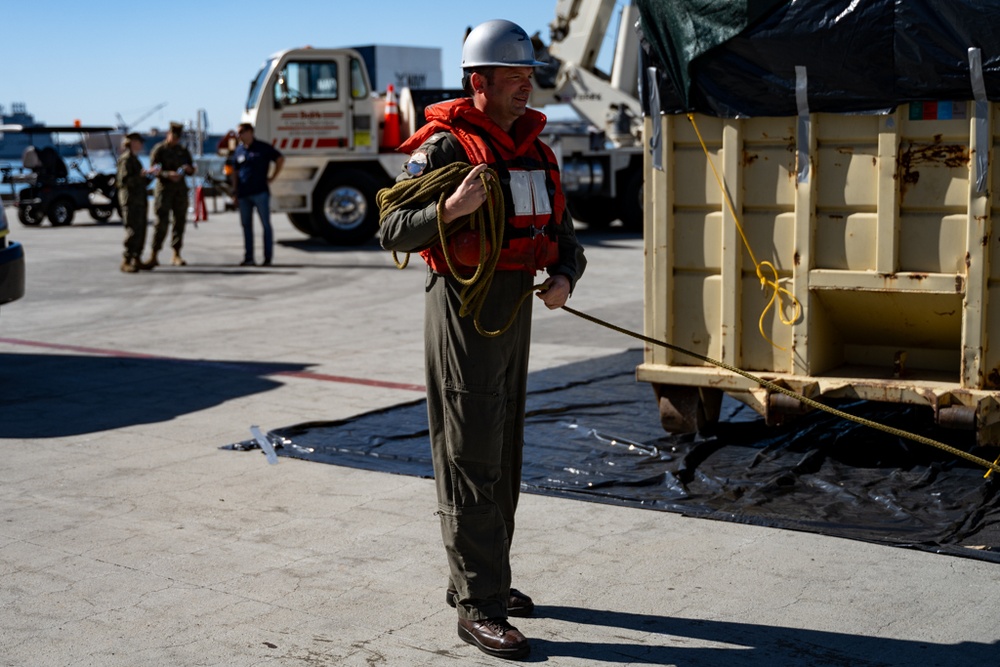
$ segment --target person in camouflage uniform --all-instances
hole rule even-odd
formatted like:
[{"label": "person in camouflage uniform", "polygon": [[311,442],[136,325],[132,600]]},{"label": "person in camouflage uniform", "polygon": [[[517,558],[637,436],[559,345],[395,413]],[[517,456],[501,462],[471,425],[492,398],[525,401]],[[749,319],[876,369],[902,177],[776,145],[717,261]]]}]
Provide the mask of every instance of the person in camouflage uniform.
[{"label": "person in camouflage uniform", "polygon": [[172,265],[181,266],[186,264],[180,253],[182,245],[188,205],[188,191],[185,176],[193,175],[196,171],[190,151],[180,143],[184,127],[178,123],[171,123],[166,139],[153,147],[150,158],[151,167],[157,178],[154,194],[154,207],[156,214],[156,222],[150,259],[146,262],[152,267],[158,265],[158,253],[162,249],[167,233],[170,228],[170,215],[174,215],[171,242],[173,252]]},{"label": "person in camouflage uniform", "polygon": [[123,141],[123,149],[117,161],[117,177],[118,197],[125,230],[123,261],[121,265],[121,272],[132,273],[146,269],[152,268],[141,261],[140,256],[145,243],[148,205],[147,195],[148,179],[148,171],[143,168],[138,156],[143,147],[143,140],[140,134],[132,132],[128,134]]}]

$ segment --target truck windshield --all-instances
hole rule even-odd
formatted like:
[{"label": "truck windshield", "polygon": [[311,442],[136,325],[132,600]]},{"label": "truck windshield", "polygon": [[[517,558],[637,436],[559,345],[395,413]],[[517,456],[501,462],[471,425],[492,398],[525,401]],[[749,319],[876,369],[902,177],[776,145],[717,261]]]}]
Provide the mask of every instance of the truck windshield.
[{"label": "truck windshield", "polygon": [[251,82],[250,90],[246,105],[246,112],[256,107],[268,73],[273,65],[274,59],[265,62],[263,66]]}]

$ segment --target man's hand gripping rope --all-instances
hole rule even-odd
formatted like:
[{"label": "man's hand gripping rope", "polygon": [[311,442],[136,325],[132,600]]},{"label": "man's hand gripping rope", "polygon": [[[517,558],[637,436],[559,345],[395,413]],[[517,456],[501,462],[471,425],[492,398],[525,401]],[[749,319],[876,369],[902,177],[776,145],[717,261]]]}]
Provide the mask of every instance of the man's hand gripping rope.
[{"label": "man's hand gripping rope", "polygon": [[[522,295],[504,326],[494,331],[486,330],[480,323],[480,317],[493,277],[503,243],[506,215],[503,195],[496,172],[484,164],[472,166],[466,163],[456,162],[379,191],[376,199],[382,221],[391,213],[401,208],[416,206],[437,199],[438,238],[444,257],[453,277],[462,285],[460,316],[472,314],[476,331],[487,337],[499,336],[511,326],[525,300],[538,290],[548,309],[561,308],[569,294],[569,280],[564,276],[554,276]],[[455,266],[448,250],[448,237],[466,228],[479,232],[479,261],[473,276],[463,277],[460,269]],[[399,269],[405,268],[409,260],[409,252],[402,262],[393,250],[393,259]]]}]

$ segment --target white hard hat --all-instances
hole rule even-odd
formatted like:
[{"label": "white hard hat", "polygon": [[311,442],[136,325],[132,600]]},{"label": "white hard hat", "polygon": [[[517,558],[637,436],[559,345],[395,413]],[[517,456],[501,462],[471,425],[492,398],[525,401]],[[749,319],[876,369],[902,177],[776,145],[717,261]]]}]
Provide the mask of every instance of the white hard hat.
[{"label": "white hard hat", "polygon": [[536,60],[531,40],[525,31],[518,25],[510,21],[497,19],[485,22],[475,27],[468,35],[463,46],[462,57],[462,69],[486,66],[531,67],[545,66],[547,64]]}]

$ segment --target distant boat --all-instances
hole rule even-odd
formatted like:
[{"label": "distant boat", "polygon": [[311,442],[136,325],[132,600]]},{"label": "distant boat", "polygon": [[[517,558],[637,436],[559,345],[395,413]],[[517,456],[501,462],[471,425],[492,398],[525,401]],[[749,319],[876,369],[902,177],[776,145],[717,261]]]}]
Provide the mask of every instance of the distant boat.
[{"label": "distant boat", "polygon": [[[32,144],[32,138],[27,135],[18,133],[5,133],[0,135],[0,159],[7,159],[20,160],[26,148]],[[3,105],[0,105],[0,124],[21,125],[31,127],[45,124],[36,122],[34,116],[27,112],[25,102],[16,102],[11,105],[10,113],[7,112]],[[33,137],[35,148],[42,148],[48,146],[55,146],[64,157],[76,155],[76,148],[56,146],[50,134],[40,134]]]}]

